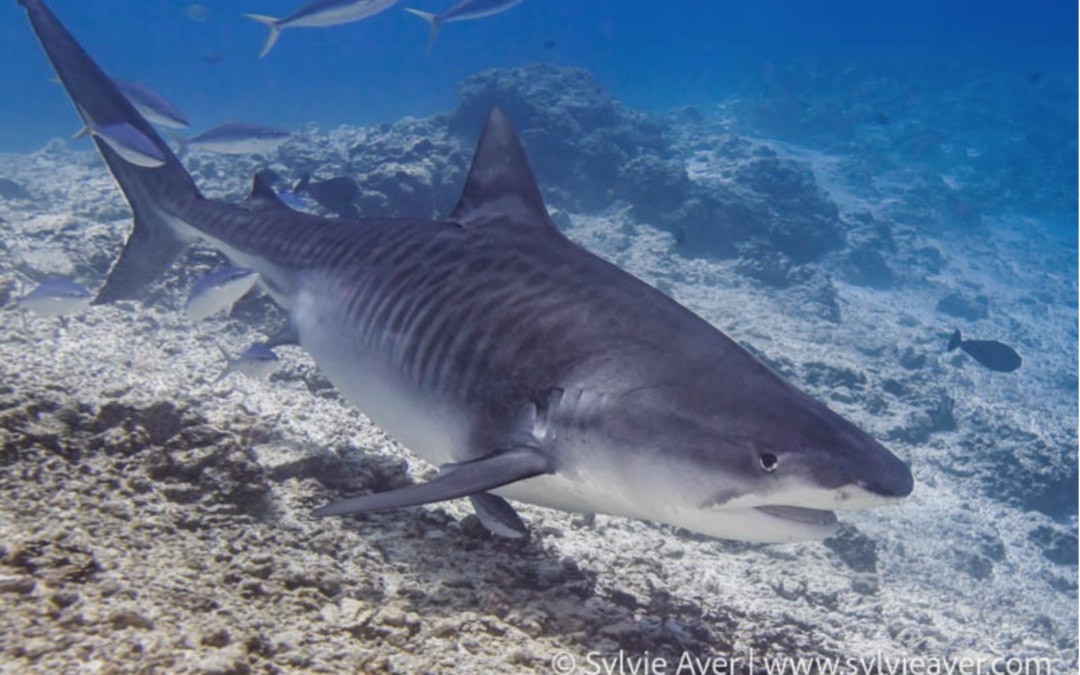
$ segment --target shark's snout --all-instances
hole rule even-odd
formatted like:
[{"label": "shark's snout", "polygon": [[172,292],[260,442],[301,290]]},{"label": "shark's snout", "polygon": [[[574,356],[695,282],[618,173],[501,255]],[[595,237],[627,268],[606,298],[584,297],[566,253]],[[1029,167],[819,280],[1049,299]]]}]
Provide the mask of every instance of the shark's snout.
[{"label": "shark's snout", "polygon": [[909,467],[891,452],[879,444],[878,465],[873,470],[857,478],[855,482],[863,489],[877,496],[887,499],[900,499],[906,497],[913,491],[914,483],[914,477]]},{"label": "shark's snout", "polygon": [[885,447],[863,433],[858,431],[858,442],[851,444],[845,452],[827,455],[828,459],[815,472],[819,486],[826,488],[832,487],[839,502],[833,508],[844,510],[859,510],[889,504],[908,496],[913,490],[914,478],[907,464]]}]

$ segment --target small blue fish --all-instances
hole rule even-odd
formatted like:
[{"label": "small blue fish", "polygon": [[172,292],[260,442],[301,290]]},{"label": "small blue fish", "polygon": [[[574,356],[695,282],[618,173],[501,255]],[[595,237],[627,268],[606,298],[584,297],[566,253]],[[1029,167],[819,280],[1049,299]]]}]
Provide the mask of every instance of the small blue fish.
[{"label": "small blue fish", "polygon": [[157,125],[172,128],[182,129],[190,127],[190,123],[187,118],[182,112],[156,92],[140,82],[117,79],[111,80],[145,119],[150,122]]},{"label": "small blue fish", "polygon": [[93,296],[84,286],[70,279],[55,277],[47,279],[28,294],[19,299],[17,305],[41,316],[51,317],[72,315],[85,310],[92,300]]},{"label": "small blue fish", "polygon": [[438,15],[410,8],[404,10],[427,21],[430,25],[429,39],[426,48],[430,49],[437,36],[442,24],[446,23],[484,18],[507,11],[524,0],[462,0],[440,15]]},{"label": "small blue fish", "polygon": [[220,345],[216,345],[226,361],[226,367],[213,382],[217,383],[235,371],[236,372],[254,379],[264,379],[273,373],[280,365],[280,360],[272,349],[261,343],[255,343],[234,359]]},{"label": "small blue fish", "polygon": [[193,286],[185,305],[185,312],[189,318],[196,321],[204,319],[224,310],[230,310],[237,301],[250,291],[258,279],[258,272],[247,268],[230,267],[212,272],[198,280]]},{"label": "small blue fish", "polygon": [[85,110],[79,107],[84,121],[84,128],[74,138],[79,138],[88,134],[92,135],[100,139],[128,163],[145,168],[156,168],[165,164],[165,153],[154,141],[128,122],[124,122],[100,125],[88,116]]},{"label": "small blue fish", "polygon": [[178,155],[184,156],[192,147],[222,154],[266,154],[272,152],[291,136],[290,132],[272,127],[250,123],[230,122],[215,127],[191,138],[186,138],[174,133],[169,133],[179,145]]},{"label": "small blue fish", "polygon": [[280,36],[282,30],[294,27],[325,27],[363,20],[381,12],[395,4],[400,0],[314,0],[302,6],[287,16],[280,19],[268,16],[253,14],[244,14],[245,17],[268,26],[270,32],[259,57],[264,58],[273,47]]}]

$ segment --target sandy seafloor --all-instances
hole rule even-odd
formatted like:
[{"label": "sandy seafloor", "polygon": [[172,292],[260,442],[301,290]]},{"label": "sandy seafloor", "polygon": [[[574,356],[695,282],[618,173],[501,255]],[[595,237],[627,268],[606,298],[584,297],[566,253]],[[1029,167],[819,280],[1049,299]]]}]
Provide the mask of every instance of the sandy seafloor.
[{"label": "sandy seafloor", "polygon": [[[566,651],[585,669],[589,651],[679,660],[680,654],[771,657],[1047,658],[1057,674],[1077,671],[1076,509],[1057,514],[1027,494],[1076,470],[1076,244],[1061,243],[1022,214],[986,217],[976,230],[892,226],[900,251],[937,249],[942,261],[937,272],[883,289],[847,283],[829,255],[814,264],[831,279],[832,319],[804,289],[761,284],[735,259],[697,255],[617,201],[600,212],[559,214],[557,220],[572,239],[657,286],[757,352],[796,383],[879,438],[914,467],[917,490],[897,507],[841,516],[845,528],[831,541],[767,546],[709,540],[661,526],[608,516],[584,517],[520,504],[532,536],[517,542],[487,537],[464,501],[352,519],[313,520],[308,511],[348,489],[387,489],[434,473],[343,401],[297,347],[280,348],[283,368],[266,383],[233,376],[214,384],[222,364],[215,339],[235,353],[277,326],[266,299],[246,299],[233,314],[193,327],[178,309],[188,286],[216,258],[197,250],[168,275],[147,305],[125,302],[95,308],[67,322],[17,314],[13,305],[15,269],[73,275],[90,285],[98,283],[128,230],[128,213],[117,188],[94,153],[55,142],[37,154],[0,156],[0,174],[18,180],[35,199],[0,201],[4,226],[0,371],[0,666],[9,673],[552,672],[551,659]],[[757,138],[811,171],[842,213],[889,211],[913,196],[883,180],[870,188],[845,182],[842,156]],[[1024,353],[1024,367],[1012,375],[989,372],[961,353],[945,353],[947,333],[961,323],[970,337],[1002,338]],[[727,180],[710,144],[721,147],[723,134],[702,121],[687,167],[700,185]],[[209,195],[239,195],[257,160],[214,158],[217,180],[195,173]],[[992,298],[994,311],[973,322],[944,315],[935,302],[953,293]],[[346,146],[365,138],[365,129],[306,130],[314,147]]]}]

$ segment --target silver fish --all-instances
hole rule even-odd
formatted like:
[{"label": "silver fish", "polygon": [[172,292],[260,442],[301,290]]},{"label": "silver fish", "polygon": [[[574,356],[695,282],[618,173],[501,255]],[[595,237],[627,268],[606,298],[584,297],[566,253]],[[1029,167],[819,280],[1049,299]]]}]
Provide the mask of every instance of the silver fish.
[{"label": "silver fish", "polygon": [[142,131],[129,122],[98,124],[79,106],[80,110],[83,114],[84,128],[74,138],[79,138],[88,134],[100,139],[123,159],[133,165],[145,168],[156,168],[165,165],[165,155],[161,148]]},{"label": "silver fish", "polygon": [[27,294],[19,299],[17,305],[41,316],[51,317],[72,315],[85,310],[91,303],[93,296],[90,291],[80,284],[70,279],[54,277],[47,279]]},{"label": "silver fish", "polygon": [[[143,117],[153,124],[176,129],[188,128],[190,125],[185,115],[165,99],[141,82],[118,79],[112,79],[113,83],[117,86],[127,99],[140,113]],[[77,139],[89,134],[89,130],[85,126],[73,137]],[[50,79],[53,84],[62,84],[58,76]]]},{"label": "silver fish", "polygon": [[298,27],[325,27],[363,20],[382,12],[397,3],[400,0],[315,0],[302,6],[284,18],[278,18],[255,14],[244,14],[245,17],[266,25],[270,31],[266,42],[259,56],[264,58],[273,47],[284,29]]},{"label": "silver fish", "polygon": [[187,117],[178,109],[164,98],[141,82],[117,79],[112,80],[124,95],[149,122],[162,126],[177,129],[183,129],[191,127]]},{"label": "silver fish", "polygon": [[278,369],[280,365],[280,360],[272,349],[261,343],[256,343],[249,347],[237,357],[231,357],[225,349],[219,345],[216,345],[226,361],[226,366],[214,381],[216,383],[233,373],[238,373],[254,379],[265,379]]},{"label": "silver fish", "polygon": [[174,133],[169,133],[179,145],[178,155],[182,157],[193,148],[224,154],[269,154],[291,137],[291,132],[268,126],[248,123],[230,122],[215,127],[193,137],[187,138]]},{"label": "silver fish", "polygon": [[406,11],[423,19],[431,25],[426,49],[430,49],[434,42],[442,25],[446,23],[479,19],[489,17],[507,11],[524,0],[462,0],[440,15],[406,7]]},{"label": "silver fish", "polygon": [[230,267],[225,269],[214,271],[199,279],[193,286],[185,305],[185,312],[189,318],[196,321],[204,319],[221,311],[231,310],[232,306],[252,289],[258,279],[258,273],[253,269]]}]

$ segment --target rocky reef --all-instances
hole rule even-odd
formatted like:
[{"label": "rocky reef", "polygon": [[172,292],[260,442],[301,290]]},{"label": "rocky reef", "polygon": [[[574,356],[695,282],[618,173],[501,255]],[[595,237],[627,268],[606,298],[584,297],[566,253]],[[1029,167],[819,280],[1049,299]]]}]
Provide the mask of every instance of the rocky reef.
[{"label": "rocky reef", "polygon": [[[725,164],[718,179],[705,185],[690,178],[682,148],[676,146],[677,131],[668,118],[627,109],[612,98],[586,70],[539,63],[513,69],[485,71],[461,81],[457,108],[447,114],[398,122],[360,130],[311,131],[302,142],[288,145],[280,157],[282,174],[296,178],[304,173],[352,176],[363,192],[356,202],[365,215],[430,218],[448,215],[459,195],[479,130],[493,105],[508,113],[521,137],[549,205],[574,213],[598,213],[623,203],[630,205],[637,219],[673,233],[685,251],[698,255],[729,257],[775,252],[803,264],[842,246],[844,228],[836,208],[802,164],[780,157],[770,148],[735,137],[725,139],[713,156]],[[198,176],[219,183],[225,177],[220,158],[199,158],[190,164]]]}]

